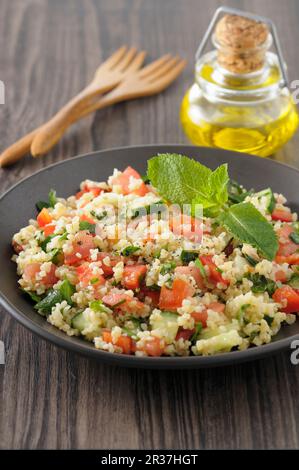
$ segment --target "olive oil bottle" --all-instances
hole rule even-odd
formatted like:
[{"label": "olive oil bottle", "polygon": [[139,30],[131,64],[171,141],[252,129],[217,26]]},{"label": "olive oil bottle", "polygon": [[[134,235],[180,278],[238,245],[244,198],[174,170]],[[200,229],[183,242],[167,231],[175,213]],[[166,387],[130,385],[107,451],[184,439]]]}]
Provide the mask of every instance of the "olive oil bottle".
[{"label": "olive oil bottle", "polygon": [[[184,130],[188,138],[196,145],[215,147],[249,153],[265,157],[272,154],[289,140],[297,129],[299,121],[297,110],[287,85],[283,59],[269,50],[272,44],[273,37],[266,23],[252,19],[256,15],[243,16],[227,13],[217,24],[212,39],[215,49],[199,57],[196,62],[195,73],[195,82],[187,92],[182,101],[180,118]],[[221,12],[233,9],[220,8]],[[199,47],[203,49],[204,43]],[[278,53],[280,48],[278,43]]]}]

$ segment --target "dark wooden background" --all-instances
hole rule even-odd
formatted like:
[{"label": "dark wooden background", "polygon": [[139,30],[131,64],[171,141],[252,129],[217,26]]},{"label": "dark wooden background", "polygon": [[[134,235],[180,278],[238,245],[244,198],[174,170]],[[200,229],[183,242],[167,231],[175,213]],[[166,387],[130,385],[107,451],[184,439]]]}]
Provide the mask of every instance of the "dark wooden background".
[{"label": "dark wooden background", "polygon": [[[6,346],[6,365],[0,367],[0,448],[207,448],[299,448],[299,368],[291,365],[288,352],[258,362],[220,369],[176,372],[129,370],[106,366],[61,350],[32,335],[2,311],[0,318],[0,337]],[[133,44],[148,50],[150,60],[167,52],[179,54],[189,60],[182,77],[162,95],[121,105],[100,112],[73,128],[56,148],[43,159],[34,160],[29,157],[7,170],[0,170],[1,192],[26,175],[59,160],[92,150],[134,144],[187,142],[179,126],[178,116],[180,101],[193,76],[193,55],[214,10],[221,2],[214,0],[62,0],[0,0],[0,78],[6,85],[6,104],[0,106],[0,144],[2,149],[46,119],[90,79],[97,65],[122,43]],[[299,2],[295,0],[249,0],[222,2],[272,17],[277,24],[291,79],[299,78],[298,50],[299,36]],[[298,134],[275,158],[299,167]]]}]

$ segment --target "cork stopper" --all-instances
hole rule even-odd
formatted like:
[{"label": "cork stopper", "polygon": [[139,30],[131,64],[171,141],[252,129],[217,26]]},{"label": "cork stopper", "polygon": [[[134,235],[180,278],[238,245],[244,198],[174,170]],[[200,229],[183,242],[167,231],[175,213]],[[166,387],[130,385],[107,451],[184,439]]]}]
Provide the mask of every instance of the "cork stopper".
[{"label": "cork stopper", "polygon": [[231,72],[241,74],[245,74],[257,71],[263,67],[266,52],[271,42],[271,38],[268,27],[265,23],[255,21],[248,18],[236,15],[227,15],[223,16],[216,26],[214,36],[214,43],[218,50],[217,54],[218,62],[223,68]]}]

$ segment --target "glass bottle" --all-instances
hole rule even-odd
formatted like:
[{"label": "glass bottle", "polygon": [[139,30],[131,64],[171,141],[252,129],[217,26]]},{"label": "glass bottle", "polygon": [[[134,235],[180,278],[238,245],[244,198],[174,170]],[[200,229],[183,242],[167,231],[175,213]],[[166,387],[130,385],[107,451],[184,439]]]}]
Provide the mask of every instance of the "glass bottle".
[{"label": "glass bottle", "polygon": [[[297,109],[294,103],[286,82],[286,72],[275,29],[273,31],[278,54],[268,51],[274,38],[268,28],[264,40],[259,44],[251,48],[248,34],[238,41],[232,34],[227,41],[214,33],[212,39],[215,49],[197,58],[195,69],[195,82],[187,92],[182,101],[180,117],[184,131],[193,144],[203,146],[215,147],[258,155],[264,157],[271,155],[291,138],[298,126],[299,121]],[[210,32],[220,12],[234,12],[239,10],[221,8],[216,13],[210,27]],[[200,47],[202,51],[209,34],[209,29]],[[238,43],[236,47],[232,44],[234,40]],[[256,15],[245,14],[252,18]],[[274,28],[273,23],[269,20],[270,25]],[[237,18],[231,18],[236,22]],[[242,48],[242,39],[244,43]]]}]

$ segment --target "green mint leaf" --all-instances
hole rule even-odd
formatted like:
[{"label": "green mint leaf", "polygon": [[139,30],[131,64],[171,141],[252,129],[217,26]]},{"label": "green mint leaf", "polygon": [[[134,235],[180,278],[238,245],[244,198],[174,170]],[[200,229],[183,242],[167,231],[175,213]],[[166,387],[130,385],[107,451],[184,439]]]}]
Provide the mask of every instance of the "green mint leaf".
[{"label": "green mint leaf", "polygon": [[48,198],[49,202],[42,201],[38,201],[36,204],[36,207],[38,211],[40,211],[44,208],[48,208],[50,207],[54,208],[54,207],[57,202],[56,191],[53,189],[51,189],[49,193]]},{"label": "green mint leaf", "polygon": [[278,249],[278,243],[276,235],[272,226],[258,210],[250,203],[245,203],[243,202],[232,206],[225,212],[219,216],[219,222],[236,238],[243,243],[247,243],[253,246],[266,258],[273,261]]},{"label": "green mint leaf", "polygon": [[293,232],[289,235],[289,239],[296,244],[299,244],[299,234],[295,232]]},{"label": "green mint leaf", "polygon": [[101,300],[95,300],[90,302],[89,307],[96,312],[112,313],[112,310],[105,306]]},{"label": "green mint leaf", "polygon": [[164,264],[163,264],[160,270],[161,275],[164,275],[171,272],[175,269],[176,265],[176,263],[172,261],[169,262]]},{"label": "green mint leaf", "polygon": [[108,215],[108,213],[105,209],[102,213],[98,214],[93,210],[89,213],[94,217],[98,219],[97,220],[101,221],[102,220]]},{"label": "green mint leaf", "polygon": [[86,230],[93,234],[95,233],[95,229],[96,225],[84,220],[79,222],[79,230]]},{"label": "green mint leaf", "polygon": [[59,291],[63,299],[67,301],[68,304],[72,306],[73,304],[73,302],[71,298],[73,294],[74,294],[76,290],[75,286],[70,283],[66,278],[61,284],[59,288]]},{"label": "green mint leaf", "polygon": [[257,274],[259,273],[254,273],[249,276],[249,280],[253,283],[253,285],[251,289],[253,293],[259,293],[268,292],[269,295],[272,296],[276,289],[276,283],[270,279],[267,278],[263,275]]},{"label": "green mint leaf", "polygon": [[270,315],[264,315],[264,319],[268,324],[270,326],[272,325],[274,318],[269,316]]},{"label": "green mint leaf", "polygon": [[202,330],[203,327],[202,322],[199,321],[196,325],[195,330],[195,331],[190,339],[191,343],[195,343],[198,339]]},{"label": "green mint leaf", "polygon": [[39,311],[39,313],[46,316],[50,314],[51,314],[52,307],[53,307],[58,303],[62,302],[64,300],[61,294],[58,290],[50,290],[46,296],[36,304],[34,308]]},{"label": "green mint leaf", "polygon": [[230,179],[228,183],[228,199],[230,204],[236,204],[244,201],[246,197],[252,194],[253,190],[248,191],[241,185],[235,181]]},{"label": "green mint leaf", "polygon": [[210,177],[210,185],[211,195],[213,195],[218,203],[222,206],[228,199],[228,191],[227,186],[229,181],[227,164],[223,164],[217,168],[212,173]]},{"label": "green mint leaf", "polygon": [[128,246],[123,249],[121,254],[126,257],[132,255],[136,252],[140,250],[140,247],[136,246]]},{"label": "green mint leaf", "polygon": [[160,195],[167,199],[170,202],[181,206],[185,204],[192,204],[194,213],[194,208],[196,204],[202,205],[206,216],[213,216],[217,215],[220,209],[227,200],[228,196],[227,189],[228,178],[227,165],[222,165],[214,171],[194,160],[182,155],[176,154],[160,154],[148,160],[148,175],[154,187],[156,187]]},{"label": "green mint leaf", "polygon": [[56,191],[53,189],[52,188],[49,192],[48,198],[49,200],[49,206],[53,208],[54,208],[54,207],[57,202]]},{"label": "green mint leaf", "polygon": [[255,267],[258,263],[259,261],[246,254],[244,254],[244,256],[247,261],[251,266]]},{"label": "green mint leaf", "polygon": [[198,257],[198,252],[182,250],[181,256],[180,257],[182,262],[187,265],[190,263],[188,262],[195,261]]},{"label": "green mint leaf", "polygon": [[53,234],[48,236],[41,242],[40,242],[39,246],[41,247],[43,251],[47,252],[47,245],[52,239],[52,238],[56,236],[57,235]]},{"label": "green mint leaf", "polygon": [[207,276],[207,274],[202,263],[199,258],[195,260],[195,267],[197,267],[200,271],[201,274],[203,278],[206,278]]},{"label": "green mint leaf", "polygon": [[176,203],[181,205],[189,203],[201,193],[203,198],[206,196],[204,189],[212,172],[211,170],[198,162],[185,156],[177,154],[159,154],[148,161],[148,176],[153,186],[157,188],[160,194],[172,203]]},{"label": "green mint leaf", "polygon": [[298,273],[294,273],[291,277],[289,281],[288,280],[288,285],[295,289],[299,289],[299,275]]},{"label": "green mint leaf", "polygon": [[27,291],[21,288],[21,291],[30,297],[32,301],[37,302],[39,302],[40,301],[42,297],[36,294],[35,292],[31,291]]},{"label": "green mint leaf", "polygon": [[43,201],[39,201],[36,203],[36,207],[38,211],[40,211],[44,208],[49,208],[50,206],[51,205],[47,202]]}]

